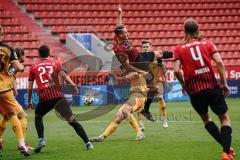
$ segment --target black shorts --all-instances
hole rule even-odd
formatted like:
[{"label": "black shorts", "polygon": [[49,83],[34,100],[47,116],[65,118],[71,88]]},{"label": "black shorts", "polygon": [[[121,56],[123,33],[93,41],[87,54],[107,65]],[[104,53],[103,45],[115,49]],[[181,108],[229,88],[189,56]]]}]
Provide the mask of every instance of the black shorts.
[{"label": "black shorts", "polygon": [[208,113],[208,107],[209,105],[211,109],[215,114],[220,115],[221,115],[227,112],[228,108],[228,107],[225,101],[225,98],[221,89],[220,88],[216,88],[214,89],[210,89],[204,90],[196,94],[190,95],[190,97],[191,103],[193,107],[199,115],[206,115],[204,114]]},{"label": "black shorts", "polygon": [[38,115],[43,116],[47,114],[47,113],[53,109],[55,109],[59,116],[60,114],[61,118],[67,119],[73,115],[72,111],[70,107],[70,105],[66,98],[57,98],[55,99],[54,99],[42,102],[39,102],[35,110],[35,114]]}]

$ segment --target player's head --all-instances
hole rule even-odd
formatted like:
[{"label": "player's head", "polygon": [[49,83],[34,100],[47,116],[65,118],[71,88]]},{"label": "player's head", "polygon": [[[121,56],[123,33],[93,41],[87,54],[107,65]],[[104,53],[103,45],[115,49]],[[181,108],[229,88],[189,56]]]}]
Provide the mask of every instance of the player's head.
[{"label": "player's head", "polygon": [[150,40],[144,39],[146,40],[142,40],[142,52],[151,52],[152,50],[152,44]]},{"label": "player's head", "polygon": [[47,58],[49,56],[50,52],[50,50],[48,46],[46,45],[44,45],[40,47],[39,50],[39,56],[42,58]]},{"label": "player's head", "polygon": [[183,40],[187,41],[198,38],[200,38],[200,39],[204,37],[200,34],[199,30],[199,26],[197,22],[197,21],[192,18],[190,18],[186,20],[184,24],[185,39]]},{"label": "player's head", "polygon": [[120,25],[116,27],[114,31],[116,36],[121,39],[128,39],[128,32],[126,28],[125,29],[124,25]]},{"label": "player's head", "polygon": [[17,55],[18,59],[20,63],[24,63],[25,59],[25,53],[23,48],[18,47],[14,49],[16,50],[15,51]]}]

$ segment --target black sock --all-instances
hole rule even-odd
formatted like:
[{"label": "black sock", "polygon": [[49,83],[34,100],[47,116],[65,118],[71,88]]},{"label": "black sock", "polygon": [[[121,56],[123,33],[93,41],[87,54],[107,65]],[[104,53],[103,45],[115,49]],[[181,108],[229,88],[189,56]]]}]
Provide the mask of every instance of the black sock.
[{"label": "black sock", "polygon": [[229,154],[231,145],[232,135],[231,137],[232,132],[232,128],[229,126],[222,126],[221,129],[221,134],[224,153],[225,151],[228,155]]},{"label": "black sock", "polygon": [[75,130],[78,135],[82,138],[85,143],[89,142],[88,136],[87,135],[81,124],[74,120],[75,121],[73,121],[69,123]]},{"label": "black sock", "polygon": [[153,98],[148,98],[144,105],[144,112],[149,112],[150,106],[153,100],[151,99]]},{"label": "black sock", "polygon": [[43,123],[42,118],[41,116],[35,116],[35,125],[37,132],[39,138],[43,138],[44,136],[44,127]]},{"label": "black sock", "polygon": [[212,137],[221,145],[222,145],[222,139],[219,129],[213,121],[210,122],[205,125],[205,128]]}]

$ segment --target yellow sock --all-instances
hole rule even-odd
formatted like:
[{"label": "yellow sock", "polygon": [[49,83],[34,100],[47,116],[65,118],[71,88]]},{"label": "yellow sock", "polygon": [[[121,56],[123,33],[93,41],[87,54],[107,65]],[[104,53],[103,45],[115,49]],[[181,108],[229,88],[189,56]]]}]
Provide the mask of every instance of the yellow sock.
[{"label": "yellow sock", "polygon": [[24,140],[26,138],[27,126],[27,119],[25,118],[21,118],[23,119],[19,119],[20,123],[21,123]]},{"label": "yellow sock", "polygon": [[164,118],[165,119],[167,115],[166,109],[166,105],[164,100],[165,99],[161,98],[159,100],[159,109],[161,117],[162,118]]},{"label": "yellow sock", "polygon": [[142,125],[143,126],[144,126],[143,121],[143,117],[141,113],[139,112],[137,112],[138,118],[138,123]]},{"label": "yellow sock", "polygon": [[118,128],[119,124],[120,123],[112,122],[111,123],[104,132],[101,136],[105,138],[109,136]]},{"label": "yellow sock", "polygon": [[18,115],[12,115],[10,118],[10,120],[12,124],[13,131],[14,131],[16,136],[19,141],[24,141],[22,129],[21,124],[17,116]]},{"label": "yellow sock", "polygon": [[141,131],[134,116],[133,114],[130,114],[129,120],[132,127],[135,129],[136,133],[140,133]]}]

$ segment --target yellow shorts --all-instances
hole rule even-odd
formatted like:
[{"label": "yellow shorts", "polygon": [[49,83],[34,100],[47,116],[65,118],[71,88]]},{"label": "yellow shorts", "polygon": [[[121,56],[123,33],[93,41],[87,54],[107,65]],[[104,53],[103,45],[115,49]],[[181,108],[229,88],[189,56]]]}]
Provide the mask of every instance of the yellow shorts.
[{"label": "yellow shorts", "polygon": [[13,112],[17,113],[19,108],[19,105],[15,98],[15,97],[12,90],[8,91],[0,93],[0,114],[9,113]]},{"label": "yellow shorts", "polygon": [[[141,93],[137,92],[131,92],[128,99],[125,103],[126,104],[131,105],[132,107],[132,113],[138,111],[140,111],[143,107],[146,100],[146,96]],[[119,109],[119,111],[123,111],[121,110],[126,106],[124,105]]]}]

